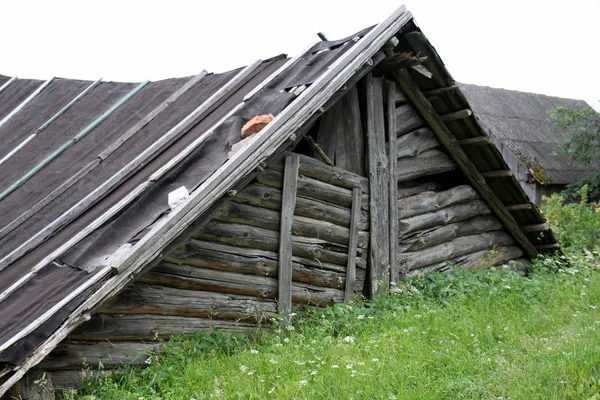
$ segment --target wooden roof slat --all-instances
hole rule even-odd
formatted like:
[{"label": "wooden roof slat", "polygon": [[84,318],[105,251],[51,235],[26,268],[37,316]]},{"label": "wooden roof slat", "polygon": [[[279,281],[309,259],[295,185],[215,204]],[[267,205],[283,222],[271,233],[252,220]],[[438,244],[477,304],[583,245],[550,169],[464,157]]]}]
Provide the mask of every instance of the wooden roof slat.
[{"label": "wooden roof slat", "polygon": [[[15,115],[22,109],[40,93],[55,79],[52,77],[42,83],[39,87],[24,100],[14,109],[0,121],[0,127],[3,125],[11,118]],[[6,83],[2,88],[3,90],[10,83],[12,82],[12,79]]]},{"label": "wooden roof slat", "polygon": [[6,81],[1,87],[0,85],[0,94],[3,91],[18,78],[15,76]]}]

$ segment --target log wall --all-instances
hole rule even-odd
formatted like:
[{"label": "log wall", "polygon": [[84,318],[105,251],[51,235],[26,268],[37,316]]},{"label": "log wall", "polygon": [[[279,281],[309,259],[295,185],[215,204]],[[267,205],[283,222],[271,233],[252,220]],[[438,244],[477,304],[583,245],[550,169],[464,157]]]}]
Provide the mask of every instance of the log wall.
[{"label": "log wall", "polygon": [[451,263],[465,268],[483,268],[505,264],[512,260],[520,260],[523,253],[476,191],[462,179],[454,162],[441,146],[434,134],[425,124],[397,87],[395,115],[396,145],[396,177],[398,184],[397,198],[398,230],[398,243],[396,265],[405,276],[413,276],[429,271],[448,271]]},{"label": "log wall", "polygon": [[[191,333],[212,328],[235,332],[246,330],[267,322],[278,313],[279,237],[283,179],[283,162],[279,161],[265,169],[253,183],[221,201],[221,206],[212,219],[154,267],[99,310],[89,322],[78,328],[39,365],[55,376],[54,387],[59,388],[81,384],[81,372],[87,365],[95,371],[100,361],[106,371],[127,363],[144,365],[148,351],[156,348],[158,339],[168,339],[172,334]],[[368,182],[365,178],[305,156],[299,156],[295,209],[291,228],[292,272],[291,296],[294,307],[325,306],[344,301],[352,218],[353,188],[358,188],[359,197],[355,216],[358,233],[354,239],[356,250],[352,292],[361,295],[365,279],[369,238]]]}]

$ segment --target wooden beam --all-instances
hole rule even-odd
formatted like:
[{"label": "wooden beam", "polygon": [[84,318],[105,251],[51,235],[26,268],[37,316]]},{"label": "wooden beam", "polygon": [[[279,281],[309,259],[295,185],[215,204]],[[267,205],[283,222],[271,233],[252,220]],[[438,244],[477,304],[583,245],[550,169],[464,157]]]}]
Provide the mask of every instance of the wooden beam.
[{"label": "wooden beam", "polygon": [[416,57],[408,53],[402,52],[390,56],[383,60],[377,68],[377,70],[381,72],[385,72],[390,70],[394,70],[398,69],[411,67],[423,64],[427,59],[427,57]]},{"label": "wooden beam", "polygon": [[369,205],[370,211],[370,244],[369,256],[371,295],[385,289],[384,284],[389,284],[389,204],[389,194],[388,189],[389,173],[385,142],[385,124],[382,85],[382,78],[374,78],[372,74],[368,74],[365,78],[366,91],[365,95],[367,138],[367,156],[370,191]]},{"label": "wooden beam", "polygon": [[524,232],[533,232],[546,231],[550,229],[549,225],[546,223],[541,223],[543,224],[538,224],[524,225],[520,226],[521,231]]},{"label": "wooden beam", "polygon": [[458,89],[458,85],[451,85],[451,86],[435,89],[423,92],[424,97],[431,97],[436,96],[440,94],[451,92],[452,92]]},{"label": "wooden beam", "polygon": [[481,172],[481,176],[485,178],[493,178],[512,177],[514,173],[510,170],[497,170],[499,171],[495,171]]},{"label": "wooden beam", "polygon": [[482,145],[486,145],[491,143],[489,136],[481,136],[477,137],[460,140],[459,139],[458,144],[461,146]]},{"label": "wooden beam", "polygon": [[284,326],[288,324],[292,306],[292,232],[293,218],[296,201],[297,183],[299,164],[299,158],[294,155],[286,156],[285,162],[283,186],[279,248],[278,298],[278,312],[282,318],[282,322]]},{"label": "wooden beam", "polygon": [[556,249],[560,249],[560,247],[561,247],[559,243],[555,243],[551,244],[547,244],[539,245],[534,246],[539,250]]},{"label": "wooden beam", "polygon": [[472,111],[469,109],[465,109],[442,115],[440,117],[443,122],[448,122],[460,119],[468,118],[472,115]]},{"label": "wooden beam", "polygon": [[395,110],[395,98],[397,83],[386,80],[387,110],[386,121],[388,136],[388,150],[389,172],[389,220],[390,274],[390,282],[398,282],[401,278],[399,267],[396,262],[398,246],[398,209],[396,203],[398,187],[396,175],[397,153],[397,144]]},{"label": "wooden beam", "polygon": [[506,206],[507,210],[512,211],[520,211],[531,210],[533,207],[531,203],[526,203],[524,204],[517,204]]},{"label": "wooden beam", "polygon": [[397,80],[400,86],[426,121],[427,121],[441,143],[448,151],[473,186],[490,207],[517,242],[531,258],[537,256],[538,252],[521,230],[514,218],[489,186],[481,174],[465,153],[454,136],[446,126],[434,109],[430,102],[423,95],[414,81],[406,70],[392,72],[393,77]]},{"label": "wooden beam", "polygon": [[344,300],[347,301],[351,300],[354,291],[356,280],[356,257],[358,238],[358,229],[361,213],[361,190],[358,188],[353,188],[353,199],[351,212],[350,233],[348,251],[348,259],[346,273],[346,280],[345,285]]}]

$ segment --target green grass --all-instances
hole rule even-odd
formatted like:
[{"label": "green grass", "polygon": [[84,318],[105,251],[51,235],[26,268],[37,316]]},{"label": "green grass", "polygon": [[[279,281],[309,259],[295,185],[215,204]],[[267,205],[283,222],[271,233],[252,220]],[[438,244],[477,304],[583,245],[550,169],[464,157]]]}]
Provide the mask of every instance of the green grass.
[{"label": "green grass", "polygon": [[528,279],[512,271],[457,271],[450,275],[433,274],[404,283],[394,289],[391,296],[378,298],[369,304],[359,302],[344,304],[296,316],[289,329],[243,336],[232,336],[221,332],[173,338],[145,369],[125,368],[124,374],[93,382],[80,392],[64,394],[66,398],[91,399],[281,399],[595,399],[600,397],[600,308],[600,273],[598,269],[598,252],[571,254],[572,268],[562,269],[558,259],[539,260]]}]

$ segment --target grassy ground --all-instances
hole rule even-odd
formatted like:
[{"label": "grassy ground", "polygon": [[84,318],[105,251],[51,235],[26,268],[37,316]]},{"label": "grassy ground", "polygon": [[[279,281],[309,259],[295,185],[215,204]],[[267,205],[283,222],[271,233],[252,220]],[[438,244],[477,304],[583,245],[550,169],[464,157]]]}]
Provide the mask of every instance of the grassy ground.
[{"label": "grassy ground", "polygon": [[561,269],[559,260],[547,259],[538,261],[529,279],[510,271],[455,272],[451,275],[431,275],[413,280],[394,288],[392,296],[379,298],[370,304],[356,303],[341,305],[294,318],[293,325],[273,333],[234,337],[221,333],[176,338],[166,345],[162,355],[154,356],[148,367],[142,370],[128,369],[123,375],[96,382],[79,392],[66,394],[66,398],[93,399],[195,399],[215,398],[236,399],[462,399],[600,399],[600,298],[600,273],[598,269],[598,253],[580,252],[570,256],[573,268]]}]

